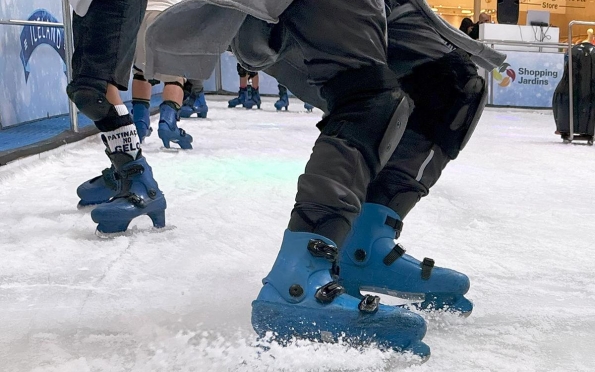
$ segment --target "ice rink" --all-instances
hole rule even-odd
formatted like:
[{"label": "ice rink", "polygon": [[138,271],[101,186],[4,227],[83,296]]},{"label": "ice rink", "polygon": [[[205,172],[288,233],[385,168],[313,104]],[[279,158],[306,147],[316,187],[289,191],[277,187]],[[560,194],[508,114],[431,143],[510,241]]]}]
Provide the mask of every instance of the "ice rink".
[{"label": "ice rink", "polygon": [[143,150],[167,199],[167,229],[154,231],[147,216],[133,221],[129,233],[110,239],[97,238],[89,209],[77,210],[76,187],[110,164],[97,136],[36,159],[27,159],[0,169],[0,372],[10,372],[295,371],[595,371],[595,149],[578,142],[565,146],[555,132],[552,112],[487,108],[473,137],[457,160],[448,165],[439,182],[407,217],[400,241],[414,257],[434,257],[437,265],[457,269],[471,276],[470,298],[476,307],[470,317],[462,319],[448,314],[423,314],[429,323],[425,342],[432,348],[432,357],[420,366],[406,356],[370,348],[358,351],[339,344],[325,345],[304,342],[285,348],[273,344],[267,352],[256,346],[256,336],[250,325],[251,303],[276,257],[293,203],[297,183],[318,133],[315,126],[322,112],[306,113],[301,102],[292,98],[288,112],[274,112],[274,98],[265,98],[261,110],[226,109],[227,96],[207,96],[210,109],[208,119],[185,119],[179,125],[194,137],[194,151],[165,152],[157,135],[157,117],[152,117],[154,131]]}]

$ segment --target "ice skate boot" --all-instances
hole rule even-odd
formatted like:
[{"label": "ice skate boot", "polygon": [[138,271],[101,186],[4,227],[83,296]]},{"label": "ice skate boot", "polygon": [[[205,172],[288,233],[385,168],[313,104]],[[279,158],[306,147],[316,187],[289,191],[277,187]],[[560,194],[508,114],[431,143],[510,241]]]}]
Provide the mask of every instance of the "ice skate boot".
[{"label": "ice skate boot", "polygon": [[360,300],[344,293],[343,289],[336,281],[336,260],[338,251],[331,241],[319,235],[311,233],[293,232],[286,230],[280,251],[271,271],[263,281],[264,285],[257,298],[252,304],[252,325],[257,334],[262,337],[271,331],[275,336],[277,341],[283,343],[294,337],[325,342],[335,342],[340,338],[353,345],[365,345],[373,342],[381,347],[402,351],[409,351],[423,358],[429,357],[430,352],[429,347],[421,341],[426,331],[425,321],[420,316],[400,307],[387,306],[379,304],[379,298],[375,296],[367,296]]},{"label": "ice skate boot", "polygon": [[103,234],[125,232],[133,218],[143,215],[148,215],[157,229],[165,226],[165,218],[166,200],[153,176],[151,167],[147,163],[140,150],[135,160],[131,155],[121,152],[116,152],[109,155],[113,165],[120,177],[121,183],[120,192],[108,202],[100,205],[91,212],[91,216],[94,222],[98,224],[97,231]]},{"label": "ice skate boot", "polygon": [[258,109],[260,109],[261,103],[261,99],[258,88],[256,88],[250,87],[248,90],[247,97],[244,103],[243,102],[243,107],[247,109],[252,109],[253,106],[257,106]]},{"label": "ice skate boot", "polygon": [[400,232],[402,224],[399,217],[392,209],[379,204],[365,203],[346,240],[339,259],[339,264],[341,271],[341,283],[350,295],[361,298],[360,290],[385,294],[406,299],[421,300],[413,305],[417,308],[427,310],[443,310],[468,315],[472,310],[473,304],[463,296],[468,291],[470,283],[467,276],[453,270],[434,266],[434,261],[426,258],[421,262],[407,254],[400,244],[395,244],[394,240]]},{"label": "ice skate boot", "polygon": [[181,108],[179,113],[181,118],[190,118],[193,114],[197,114],[197,117],[202,118],[207,118],[208,108],[204,94],[205,93],[201,91],[198,95],[191,94],[185,102]]},{"label": "ice skate boot", "polygon": [[133,106],[132,110],[133,120],[137,130],[137,133],[140,139],[141,143],[144,143],[145,138],[151,135],[153,130],[150,125],[150,106],[148,102],[133,100]]},{"label": "ice skate boot", "polygon": [[107,202],[118,193],[120,185],[119,177],[113,166],[103,170],[101,175],[93,178],[80,185],[77,189],[77,194],[80,199],[78,206],[80,208],[92,205],[95,205]]},{"label": "ice skate boot", "polygon": [[314,106],[307,103],[304,103],[304,109],[308,110],[306,111],[308,112],[312,112],[314,107]]},{"label": "ice skate boot", "polygon": [[181,149],[187,150],[192,148],[191,144],[193,140],[192,136],[188,134],[182,129],[177,127],[177,112],[173,107],[166,102],[165,102],[160,105],[160,118],[158,132],[158,136],[162,141],[165,148],[170,148],[170,142],[177,143]]},{"label": "ice skate boot", "polygon": [[242,105],[244,104],[247,98],[247,88],[240,88],[238,93],[238,97],[228,101],[228,108],[233,108],[237,106]]},{"label": "ice skate boot", "polygon": [[288,110],[289,100],[287,92],[287,88],[283,87],[284,86],[279,86],[279,100],[276,101],[274,105],[277,111],[281,111],[283,108],[287,111]]}]

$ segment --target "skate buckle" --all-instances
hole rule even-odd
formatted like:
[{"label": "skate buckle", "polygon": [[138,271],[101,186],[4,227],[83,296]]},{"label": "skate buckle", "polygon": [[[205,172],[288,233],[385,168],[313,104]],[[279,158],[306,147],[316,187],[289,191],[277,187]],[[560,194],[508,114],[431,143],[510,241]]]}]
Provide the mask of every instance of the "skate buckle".
[{"label": "skate buckle", "polygon": [[402,230],[403,226],[403,222],[401,220],[394,218],[390,216],[386,216],[385,224],[394,229],[395,231],[395,239],[399,237],[398,236]]},{"label": "skate buckle", "polygon": [[136,164],[131,166],[123,168],[121,172],[120,170],[121,176],[123,178],[129,178],[133,176],[142,174],[144,172],[144,168],[142,165]]},{"label": "skate buckle", "polygon": [[435,263],[433,259],[429,258],[424,258],[422,263],[421,264],[422,271],[421,272],[421,277],[423,280],[427,280],[430,278],[431,274],[433,268]]},{"label": "skate buckle", "polygon": [[387,266],[389,266],[402,256],[404,255],[406,251],[403,247],[402,245],[397,243],[393,248],[385,257],[382,262]]},{"label": "skate buckle", "polygon": [[318,239],[311,239],[309,242],[307,247],[309,251],[314,257],[323,258],[331,262],[336,262],[338,254],[338,249],[333,245],[328,244],[322,240]]},{"label": "skate buckle", "polygon": [[146,204],[143,198],[135,194],[132,193],[127,196],[127,200],[137,207],[142,208],[143,208],[147,205]]},{"label": "skate buckle", "polygon": [[315,297],[320,303],[327,304],[331,302],[338,296],[345,292],[344,288],[336,282],[332,281],[321,287],[316,291]]},{"label": "skate buckle", "polygon": [[102,171],[102,177],[107,187],[108,187],[113,190],[117,190],[118,186],[117,182],[118,174],[111,168],[107,168]]},{"label": "skate buckle", "polygon": [[360,302],[358,306],[358,307],[361,312],[370,313],[374,313],[378,310],[378,306],[380,302],[380,297],[378,296],[366,295],[365,296]]}]

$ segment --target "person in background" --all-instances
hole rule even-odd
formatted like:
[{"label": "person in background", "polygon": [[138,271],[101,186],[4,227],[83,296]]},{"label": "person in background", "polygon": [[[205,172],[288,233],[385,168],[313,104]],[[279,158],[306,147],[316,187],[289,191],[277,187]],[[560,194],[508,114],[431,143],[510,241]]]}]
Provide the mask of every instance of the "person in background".
[{"label": "person in background", "polygon": [[474,25],[474,23],[471,18],[465,17],[462,21],[460,25],[459,30],[460,30],[466,34],[469,35]]},{"label": "person in background", "polygon": [[[152,93],[152,85],[144,76],[146,61],[145,34],[146,30],[163,11],[181,1],[179,0],[148,0],[147,9],[137,36],[134,64],[134,71],[132,87],[133,119],[141,142],[153,132],[150,124],[150,100]],[[165,148],[170,148],[171,143],[175,143],[182,149],[192,149],[193,138],[182,129],[177,127],[177,123],[184,96],[183,87],[185,78],[160,74],[155,76],[156,79],[164,82],[162,97],[163,101],[160,106],[160,115],[158,127],[158,136],[162,141]]]},{"label": "person in background", "polygon": [[469,31],[469,35],[472,39],[477,40],[479,39],[479,30],[480,24],[487,23],[491,22],[491,17],[488,13],[483,12],[481,13],[480,13],[478,22],[473,25],[470,32]]}]

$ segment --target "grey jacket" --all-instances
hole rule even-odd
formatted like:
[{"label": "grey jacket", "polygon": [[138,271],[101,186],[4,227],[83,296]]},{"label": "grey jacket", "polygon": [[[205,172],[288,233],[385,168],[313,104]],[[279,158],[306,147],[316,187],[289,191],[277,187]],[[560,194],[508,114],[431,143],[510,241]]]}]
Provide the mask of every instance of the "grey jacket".
[{"label": "grey jacket", "polygon": [[[300,50],[294,45],[285,45],[279,50],[274,50],[269,47],[269,35],[273,23],[278,22],[278,17],[291,4],[292,0],[185,0],[163,12],[147,30],[147,63],[145,75],[151,77],[155,72],[204,80],[210,76],[220,56],[230,45],[239,62],[248,70],[257,71],[263,70],[273,76],[299,98],[321,108],[322,102],[317,90],[307,84],[307,71]],[[468,52],[479,66],[490,69],[500,65],[506,56],[470,38],[459,30],[450,25],[432,11],[424,0],[409,0],[408,4],[398,6],[392,10],[388,17],[389,22],[411,11],[421,12],[441,36],[451,44]],[[242,27],[241,39],[251,40],[249,43],[241,42],[238,31]]]}]

